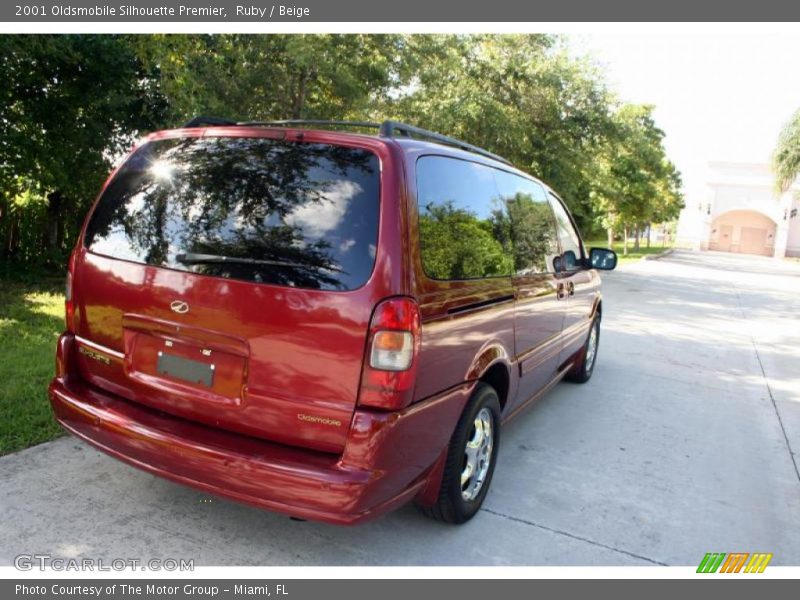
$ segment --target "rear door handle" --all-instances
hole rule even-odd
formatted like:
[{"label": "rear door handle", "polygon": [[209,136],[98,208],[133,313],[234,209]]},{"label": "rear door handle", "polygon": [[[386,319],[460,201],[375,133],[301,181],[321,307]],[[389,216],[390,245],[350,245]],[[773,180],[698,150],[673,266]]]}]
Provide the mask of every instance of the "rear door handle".
[{"label": "rear door handle", "polygon": [[567,284],[569,296],[573,296],[574,294],[575,289],[574,282],[570,281]]}]

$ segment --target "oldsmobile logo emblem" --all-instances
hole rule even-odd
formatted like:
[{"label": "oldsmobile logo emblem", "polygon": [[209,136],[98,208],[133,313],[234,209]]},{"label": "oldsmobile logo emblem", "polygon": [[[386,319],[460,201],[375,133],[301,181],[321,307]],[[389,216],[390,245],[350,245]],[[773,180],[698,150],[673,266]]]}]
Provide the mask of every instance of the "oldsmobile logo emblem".
[{"label": "oldsmobile logo emblem", "polygon": [[302,413],[298,413],[297,416],[298,420],[323,425],[330,426],[341,427],[342,423],[340,420],[336,419],[330,418],[314,415],[310,415]]},{"label": "oldsmobile logo emblem", "polygon": [[100,353],[85,347],[86,346],[78,346],[78,352],[92,359],[103,363],[106,365],[110,365],[112,360],[108,357]]},{"label": "oldsmobile logo emblem", "polygon": [[170,305],[171,310],[179,314],[186,314],[189,310],[189,306],[186,302],[179,300],[174,300]]}]

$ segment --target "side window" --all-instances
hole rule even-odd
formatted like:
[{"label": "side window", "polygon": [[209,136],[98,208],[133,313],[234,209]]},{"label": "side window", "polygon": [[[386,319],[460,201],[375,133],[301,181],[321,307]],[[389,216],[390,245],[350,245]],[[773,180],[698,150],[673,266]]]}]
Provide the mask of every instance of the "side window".
[{"label": "side window", "polygon": [[495,214],[494,220],[497,231],[497,236],[513,259],[515,273],[519,275],[538,273],[554,272],[554,259],[558,254],[557,232],[553,214],[543,187],[534,181],[503,171],[496,171],[498,189],[504,210]]},{"label": "side window", "polygon": [[558,236],[561,246],[564,268],[566,270],[575,270],[581,267],[580,262],[583,256],[582,243],[564,207],[559,199],[553,194],[548,192],[555,216],[558,230]]},{"label": "side window", "polygon": [[417,195],[419,215],[419,240],[423,268],[429,278],[444,280],[451,280],[509,276],[514,270],[513,260],[496,234],[495,214],[503,211],[495,181],[495,170],[478,163],[438,156],[423,156],[417,162]]}]

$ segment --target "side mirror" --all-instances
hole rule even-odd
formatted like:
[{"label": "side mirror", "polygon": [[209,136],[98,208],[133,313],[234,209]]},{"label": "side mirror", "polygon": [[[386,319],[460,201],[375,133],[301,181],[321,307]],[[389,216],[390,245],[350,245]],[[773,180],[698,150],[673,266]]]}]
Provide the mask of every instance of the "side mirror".
[{"label": "side mirror", "polygon": [[617,255],[613,250],[601,248],[591,248],[589,255],[589,260],[591,268],[602,270],[613,270],[617,265]]}]

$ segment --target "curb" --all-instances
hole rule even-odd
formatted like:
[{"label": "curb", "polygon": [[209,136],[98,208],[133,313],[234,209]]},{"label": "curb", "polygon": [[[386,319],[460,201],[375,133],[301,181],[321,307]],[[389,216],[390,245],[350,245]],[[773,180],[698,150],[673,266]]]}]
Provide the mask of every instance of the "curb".
[{"label": "curb", "polygon": [[674,252],[674,248],[670,248],[665,250],[660,253],[652,255],[647,255],[641,258],[643,260],[658,260],[664,257],[668,256]]}]

